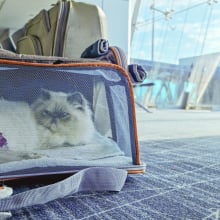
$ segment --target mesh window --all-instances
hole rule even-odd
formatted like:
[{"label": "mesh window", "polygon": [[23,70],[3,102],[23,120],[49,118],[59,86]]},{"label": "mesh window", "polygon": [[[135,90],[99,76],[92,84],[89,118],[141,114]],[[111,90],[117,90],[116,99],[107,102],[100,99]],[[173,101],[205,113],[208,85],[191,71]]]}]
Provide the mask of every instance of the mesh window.
[{"label": "mesh window", "polygon": [[132,164],[135,159],[133,132],[133,123],[129,106],[129,94],[127,86],[127,81],[114,70],[104,68],[58,67],[11,66],[3,65],[0,69],[0,148],[0,168],[5,169],[10,173],[10,166],[2,166],[15,163],[23,160],[22,169],[26,168],[33,169],[35,161],[38,167],[44,167],[46,162],[48,167],[53,167],[58,165],[61,167],[73,166],[73,160],[75,166],[87,166],[97,164],[103,164],[104,159],[107,165],[112,160],[124,167],[125,165],[120,158],[124,157],[126,162]]}]

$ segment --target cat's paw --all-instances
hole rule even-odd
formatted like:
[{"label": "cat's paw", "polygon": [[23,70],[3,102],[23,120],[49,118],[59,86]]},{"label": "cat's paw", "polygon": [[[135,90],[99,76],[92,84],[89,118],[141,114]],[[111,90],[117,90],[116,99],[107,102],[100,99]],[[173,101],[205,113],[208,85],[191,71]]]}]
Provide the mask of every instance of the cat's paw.
[{"label": "cat's paw", "polygon": [[43,155],[37,153],[31,152],[33,153],[24,153],[22,156],[22,158],[27,160],[28,159],[37,159],[42,157]]}]

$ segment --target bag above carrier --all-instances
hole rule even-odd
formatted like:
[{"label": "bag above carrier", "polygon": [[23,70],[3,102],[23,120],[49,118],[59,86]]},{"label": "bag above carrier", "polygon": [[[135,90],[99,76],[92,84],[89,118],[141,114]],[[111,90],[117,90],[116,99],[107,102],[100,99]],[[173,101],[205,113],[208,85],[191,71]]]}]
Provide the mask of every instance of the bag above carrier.
[{"label": "bag above carrier", "polygon": [[48,10],[43,10],[32,19],[25,24],[23,30],[24,35],[16,41],[16,52],[20,54],[40,55],[47,56],[57,56],[73,58],[79,58],[84,50],[86,48],[93,43],[100,39],[107,39],[107,23],[105,14],[98,6],[80,2],[76,2],[72,1],[60,1],[54,6]]}]

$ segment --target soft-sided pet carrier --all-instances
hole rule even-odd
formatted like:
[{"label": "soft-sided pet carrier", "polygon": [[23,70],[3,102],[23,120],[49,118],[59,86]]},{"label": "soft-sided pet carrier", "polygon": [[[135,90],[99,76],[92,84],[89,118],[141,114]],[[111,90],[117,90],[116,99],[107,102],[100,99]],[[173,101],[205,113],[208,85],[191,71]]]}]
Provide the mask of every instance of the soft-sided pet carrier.
[{"label": "soft-sided pet carrier", "polygon": [[133,91],[129,73],[118,65],[95,59],[89,59],[70,60],[66,58],[17,55],[2,50],[0,62],[0,175],[1,181],[9,179],[56,174],[78,173],[69,178],[74,178],[52,186],[53,190],[47,186],[36,190],[28,194],[16,195],[0,201],[0,210],[9,210],[29,205],[42,203],[76,191],[89,190],[120,190],[124,183],[127,173],[144,173],[145,166],[140,160],[136,123]]},{"label": "soft-sided pet carrier", "polygon": [[[0,178],[2,182],[19,178],[23,178],[64,174],[75,174],[60,182],[22,193],[0,200],[0,211],[12,210],[26,206],[43,203],[80,191],[90,190],[97,191],[109,190],[118,191],[122,188],[128,173],[143,173],[146,167],[140,160],[132,83],[142,82],[147,75],[140,65],[127,65],[127,60],[122,50],[117,47],[110,47],[106,39],[105,16],[98,7],[87,4],[70,1],[61,1],[48,11],[43,10],[34,18],[26,24],[23,30],[25,34],[16,41],[17,54],[0,49]],[[4,187],[5,196],[11,194],[10,188]]]}]

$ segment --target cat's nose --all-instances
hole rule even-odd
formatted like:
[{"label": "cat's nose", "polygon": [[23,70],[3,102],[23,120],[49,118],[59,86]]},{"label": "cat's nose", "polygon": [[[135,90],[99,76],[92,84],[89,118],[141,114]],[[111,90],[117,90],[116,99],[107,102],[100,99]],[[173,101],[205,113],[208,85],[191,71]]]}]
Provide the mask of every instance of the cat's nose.
[{"label": "cat's nose", "polygon": [[57,122],[57,118],[55,117],[54,116],[51,120],[51,124],[56,124]]},{"label": "cat's nose", "polygon": [[51,132],[56,132],[57,130],[57,124],[53,124],[55,123],[51,124],[50,129]]}]

